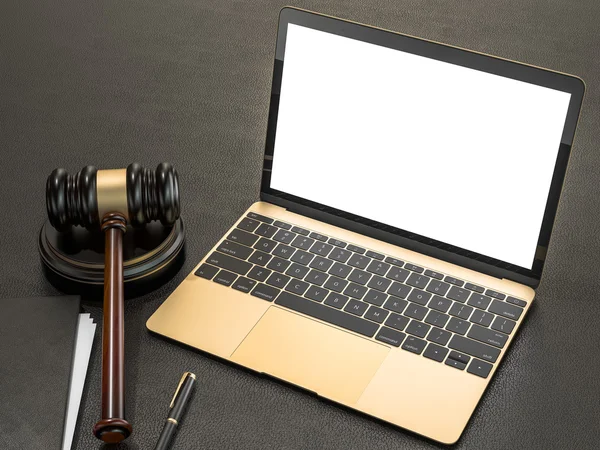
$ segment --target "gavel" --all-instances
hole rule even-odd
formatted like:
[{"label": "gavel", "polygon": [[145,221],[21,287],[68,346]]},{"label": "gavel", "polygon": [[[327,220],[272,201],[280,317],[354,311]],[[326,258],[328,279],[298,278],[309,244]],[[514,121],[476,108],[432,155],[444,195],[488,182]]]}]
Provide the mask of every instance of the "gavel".
[{"label": "gavel", "polygon": [[160,163],[155,171],[145,168],[134,162],[125,169],[99,170],[92,166],[87,166],[74,175],[69,175],[65,169],[55,169],[46,180],[46,204],[50,224],[59,231],[65,231],[72,226],[81,226],[89,230],[101,230],[105,237],[104,291],[103,310],[101,419],[92,431],[97,438],[107,443],[119,443],[132,433],[132,425],[125,419],[124,396],[124,290],[122,241],[128,225],[142,227],[151,221],[158,220],[165,226],[171,226],[178,220],[180,213],[179,191],[177,171],[168,163]]}]

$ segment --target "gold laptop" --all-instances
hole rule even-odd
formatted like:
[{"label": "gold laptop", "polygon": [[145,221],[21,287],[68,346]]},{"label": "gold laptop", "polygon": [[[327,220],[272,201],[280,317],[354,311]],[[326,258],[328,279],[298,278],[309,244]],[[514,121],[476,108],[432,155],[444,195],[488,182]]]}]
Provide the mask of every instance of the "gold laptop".
[{"label": "gold laptop", "polygon": [[457,441],[526,316],[539,283],[583,95],[583,82],[575,77],[287,7],[280,14],[260,198],[239,219],[146,323],[151,331],[302,388],[330,400],[443,443]]}]

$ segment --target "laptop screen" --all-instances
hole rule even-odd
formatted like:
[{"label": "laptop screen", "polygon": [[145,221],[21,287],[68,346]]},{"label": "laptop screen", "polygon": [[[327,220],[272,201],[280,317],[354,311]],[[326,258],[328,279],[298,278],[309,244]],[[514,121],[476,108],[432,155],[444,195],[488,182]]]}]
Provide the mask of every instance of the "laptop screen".
[{"label": "laptop screen", "polygon": [[564,92],[289,23],[287,29],[270,188],[528,269],[532,267],[571,95]]}]

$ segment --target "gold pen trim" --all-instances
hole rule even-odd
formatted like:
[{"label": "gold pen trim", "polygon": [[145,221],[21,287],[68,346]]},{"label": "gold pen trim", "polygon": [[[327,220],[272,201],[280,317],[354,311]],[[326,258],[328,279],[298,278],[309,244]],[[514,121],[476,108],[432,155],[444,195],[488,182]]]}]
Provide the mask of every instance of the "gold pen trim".
[{"label": "gold pen trim", "polygon": [[196,380],[196,375],[190,372],[185,372],[179,382],[178,386],[170,404],[170,408],[173,408],[175,401],[183,383],[188,376],[189,376],[195,380]]},{"label": "gold pen trim", "polygon": [[177,427],[178,425],[178,424],[177,420],[176,420],[172,418],[168,418],[167,421],[172,423],[176,425]]}]

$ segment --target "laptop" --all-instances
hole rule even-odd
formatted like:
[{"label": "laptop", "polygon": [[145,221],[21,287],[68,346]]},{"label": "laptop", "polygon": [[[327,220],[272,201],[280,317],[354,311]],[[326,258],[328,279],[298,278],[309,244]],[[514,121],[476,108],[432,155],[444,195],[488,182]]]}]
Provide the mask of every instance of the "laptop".
[{"label": "laptop", "polygon": [[279,20],[260,200],[249,207],[146,323],[149,330],[231,362],[304,389],[326,399],[443,443],[456,443],[495,373],[502,361],[530,309],[542,272],[584,91],[584,83],[576,77],[298,9],[283,8]]}]

